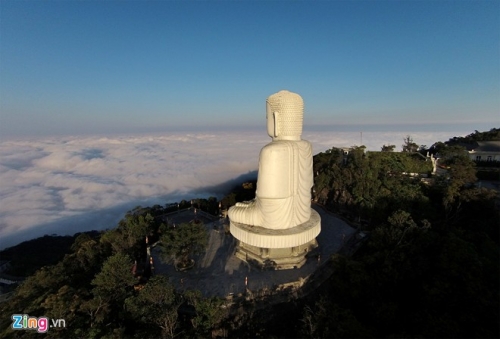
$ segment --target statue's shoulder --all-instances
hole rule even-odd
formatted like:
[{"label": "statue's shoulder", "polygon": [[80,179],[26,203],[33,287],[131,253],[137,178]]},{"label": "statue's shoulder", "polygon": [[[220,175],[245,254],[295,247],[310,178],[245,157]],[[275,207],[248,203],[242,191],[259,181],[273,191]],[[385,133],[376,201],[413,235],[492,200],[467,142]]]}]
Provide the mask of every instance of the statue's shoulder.
[{"label": "statue's shoulder", "polygon": [[312,145],[309,141],[305,140],[300,140],[299,143],[302,147],[312,147]]},{"label": "statue's shoulder", "polygon": [[273,150],[282,149],[287,147],[285,144],[281,142],[274,141],[265,145],[262,149],[262,151],[269,151]]},{"label": "statue's shoulder", "polygon": [[312,149],[312,145],[308,141],[304,140],[292,141],[280,140],[282,141],[274,141],[264,146],[261,150],[261,154],[265,154],[278,152],[282,152],[296,149],[307,150]]},{"label": "statue's shoulder", "polygon": [[274,152],[283,150],[287,150],[291,148],[293,148],[293,144],[291,142],[287,141],[274,141],[264,146],[261,151],[265,153],[268,152]]},{"label": "statue's shoulder", "polygon": [[298,140],[300,141],[295,141],[293,147],[295,147],[303,151],[312,152],[312,145],[309,141],[305,140]]},{"label": "statue's shoulder", "polygon": [[287,142],[277,141],[279,142],[275,141],[266,145],[262,148],[260,152],[260,156],[261,160],[264,159],[270,159],[283,158],[283,159],[289,156],[291,149],[292,151],[292,146],[286,143]]}]

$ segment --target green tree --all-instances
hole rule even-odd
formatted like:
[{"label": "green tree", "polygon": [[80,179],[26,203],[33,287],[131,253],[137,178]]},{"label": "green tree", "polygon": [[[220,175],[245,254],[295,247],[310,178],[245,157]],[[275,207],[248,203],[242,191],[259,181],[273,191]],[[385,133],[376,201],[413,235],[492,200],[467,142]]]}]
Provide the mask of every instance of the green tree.
[{"label": "green tree", "polygon": [[355,208],[358,216],[358,221],[360,221],[362,217],[367,215],[374,206],[378,193],[380,190],[381,183],[378,177],[378,172],[376,168],[370,164],[370,160],[365,153],[365,146],[353,147],[349,155],[347,167],[345,169],[344,173],[347,177],[348,189],[352,197],[351,202]]},{"label": "green tree", "polygon": [[470,197],[474,195],[474,189],[473,185],[477,179],[476,176],[475,164],[464,154],[449,157],[446,162],[448,166],[447,173],[439,178],[437,181],[437,186],[441,191],[443,195],[443,205],[445,210],[447,222],[456,223],[460,217],[460,213],[464,202],[470,200]]},{"label": "green tree", "polygon": [[149,212],[144,215],[139,214],[140,210],[133,213],[129,212],[119,223],[117,228],[107,232],[101,237],[101,242],[109,244],[113,250],[114,253],[123,253],[133,257],[140,257],[145,246],[145,237],[154,232],[155,228],[154,223],[154,218]]},{"label": "green tree", "polygon": [[221,202],[223,208],[228,208],[231,206],[235,205],[237,201],[236,200],[236,194],[235,192],[231,192],[222,199]]},{"label": "green tree", "polygon": [[[388,219],[388,225],[383,224],[375,228],[373,232],[373,242],[376,243],[379,249],[384,249],[384,248],[393,250],[399,247],[404,247],[411,243],[414,239],[413,233],[418,229],[417,223],[412,219],[411,214],[405,211],[399,210],[391,215]],[[427,221],[425,223],[425,229],[430,226]]]},{"label": "green tree", "polygon": [[109,298],[111,300],[124,300],[126,296],[131,292],[132,286],[137,282],[131,271],[132,265],[132,261],[129,256],[119,253],[118,253],[108,258],[105,262],[101,270],[92,281],[92,285],[95,286],[93,290],[94,294],[97,295]]},{"label": "green tree", "polygon": [[82,305],[84,311],[90,315],[91,327],[95,322],[102,323],[107,320],[110,321],[118,319],[125,299],[132,294],[133,286],[137,281],[131,272],[132,264],[130,257],[124,254],[118,253],[108,258],[105,262],[101,270],[94,278],[91,283],[94,287],[92,291],[94,298],[88,301]]},{"label": "green tree", "polygon": [[323,296],[315,303],[314,308],[307,306],[304,308],[301,331],[301,336],[305,338],[362,338],[369,337],[369,333],[355,317],[351,310],[345,309]]},{"label": "green tree", "polygon": [[455,157],[468,157],[467,151],[466,150],[463,146],[457,145],[449,145],[441,143],[439,143],[434,146],[436,150],[439,154],[439,156],[441,160],[441,164],[445,165],[449,165],[448,164],[449,161],[453,161],[452,159]]},{"label": "green tree", "polygon": [[322,204],[326,204],[329,202],[329,198],[333,198],[333,201],[338,202],[341,198],[344,186],[341,180],[337,181],[339,176],[344,157],[341,149],[333,148],[323,153],[320,153],[314,156],[313,161],[313,165],[314,179],[315,183],[313,193],[313,198]]},{"label": "green tree", "polygon": [[410,135],[407,135],[404,139],[404,143],[402,146],[403,153],[404,152],[411,152],[409,153],[417,152],[417,151],[419,148],[418,144],[415,143]]},{"label": "green tree", "polygon": [[204,224],[202,223],[190,222],[192,223],[183,223],[175,227],[170,227],[163,224],[161,228],[160,247],[162,254],[161,258],[164,262],[168,262],[171,256],[175,256],[176,261],[179,265],[184,266],[189,265],[191,254],[201,254],[206,248],[208,241],[208,235]]},{"label": "green tree", "polygon": [[211,336],[211,331],[215,330],[218,324],[224,319],[227,314],[226,310],[223,306],[224,303],[222,299],[216,297],[204,298],[199,290],[193,291],[189,290],[185,292],[184,296],[190,304],[194,306],[196,311],[196,316],[191,319],[191,322],[196,332],[205,336]]},{"label": "green tree", "polygon": [[158,275],[150,279],[146,285],[135,295],[126,299],[125,306],[132,316],[134,320],[138,322],[155,326],[161,329],[162,338],[174,338],[176,330],[178,326],[178,308],[182,302],[181,298],[175,293],[175,290],[166,277]]},{"label": "green tree", "polygon": [[[44,315],[54,319],[65,319],[66,326],[70,326],[74,329],[79,325],[84,325],[81,323],[76,325],[77,321],[76,320],[77,314],[81,301],[80,296],[87,294],[83,291],[79,291],[67,285],[64,285],[55,293],[48,296],[41,305],[45,310]],[[50,330],[52,335],[58,332],[58,336],[67,336],[69,328],[55,328]]]},{"label": "green tree", "polygon": [[394,151],[396,146],[394,145],[383,145],[381,149],[382,152],[392,152]]}]

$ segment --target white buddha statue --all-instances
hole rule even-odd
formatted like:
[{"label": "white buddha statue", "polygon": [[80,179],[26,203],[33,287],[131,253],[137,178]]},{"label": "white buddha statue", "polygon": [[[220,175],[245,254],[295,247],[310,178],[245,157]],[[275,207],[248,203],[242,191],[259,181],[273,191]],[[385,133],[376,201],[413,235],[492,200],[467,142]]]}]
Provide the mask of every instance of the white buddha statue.
[{"label": "white buddha statue", "polygon": [[229,209],[228,214],[231,222],[233,222],[276,230],[288,229],[307,222],[311,216],[311,189],[313,185],[313,171],[312,148],[309,142],[301,139],[303,120],[303,100],[299,95],[288,91],[281,91],[267,98],[267,130],[272,142],[263,147],[260,153],[256,198],[251,201],[239,203]]}]

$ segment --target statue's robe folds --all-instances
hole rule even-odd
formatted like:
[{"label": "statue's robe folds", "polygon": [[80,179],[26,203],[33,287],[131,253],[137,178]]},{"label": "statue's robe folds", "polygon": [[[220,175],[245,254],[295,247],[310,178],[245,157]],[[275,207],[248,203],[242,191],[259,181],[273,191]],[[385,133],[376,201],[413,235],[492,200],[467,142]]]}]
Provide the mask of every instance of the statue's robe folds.
[{"label": "statue's robe folds", "polygon": [[313,185],[313,171],[312,148],[310,142],[303,140],[292,141],[284,140],[278,140],[270,143],[263,148],[260,153],[256,198],[250,202],[238,203],[229,209],[229,217],[231,221],[271,229],[284,229],[291,228],[308,221],[311,214],[311,189]]}]

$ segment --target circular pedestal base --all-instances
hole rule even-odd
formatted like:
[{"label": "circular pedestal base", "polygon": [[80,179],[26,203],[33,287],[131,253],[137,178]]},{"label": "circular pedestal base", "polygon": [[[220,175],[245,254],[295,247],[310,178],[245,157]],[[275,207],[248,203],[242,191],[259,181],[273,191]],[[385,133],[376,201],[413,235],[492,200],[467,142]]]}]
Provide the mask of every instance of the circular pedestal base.
[{"label": "circular pedestal base", "polygon": [[316,238],[319,234],[321,230],[321,219],[319,215],[315,210],[311,209],[311,217],[307,222],[288,229],[275,230],[230,221],[230,232],[234,237],[243,243],[260,248],[290,248],[302,245],[308,243]]}]

